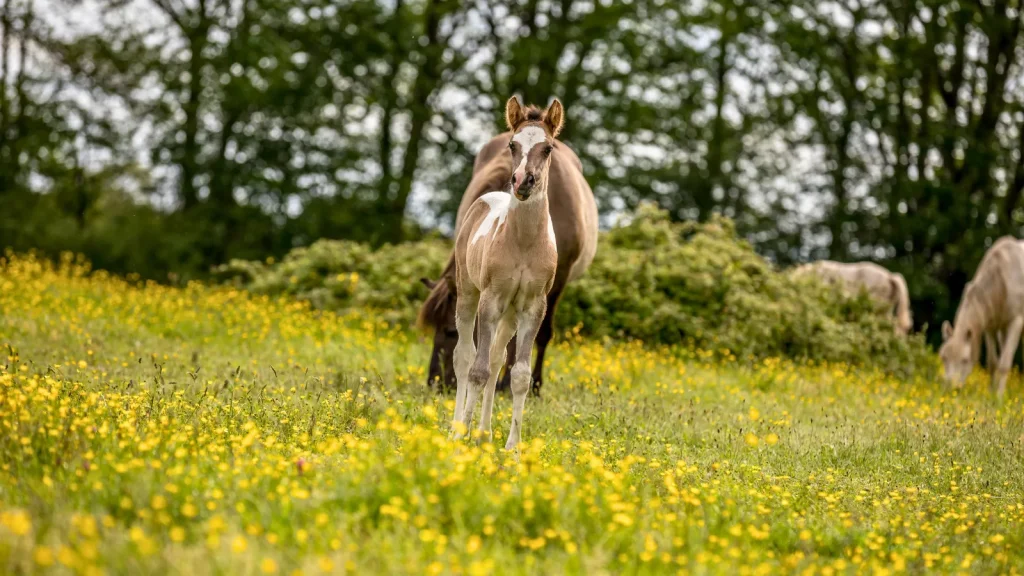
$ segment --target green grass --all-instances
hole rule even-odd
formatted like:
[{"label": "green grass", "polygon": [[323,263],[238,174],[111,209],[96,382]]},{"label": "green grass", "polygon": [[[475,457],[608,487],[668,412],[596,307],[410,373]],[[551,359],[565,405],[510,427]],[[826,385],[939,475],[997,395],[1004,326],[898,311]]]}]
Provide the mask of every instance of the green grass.
[{"label": "green grass", "polygon": [[14,260],[0,271],[0,493],[0,572],[229,574],[244,573],[640,573],[915,572],[1019,573],[1024,566],[1024,498],[1022,390],[1015,377],[1003,403],[990,396],[982,374],[975,374],[966,390],[950,394],[929,377],[908,381],[845,366],[803,366],[783,361],[717,363],[710,354],[563,338],[551,353],[544,398],[527,401],[523,448],[518,460],[501,449],[509,422],[510,398],[496,399],[494,446],[447,440],[452,399],[435,396],[423,386],[427,339],[383,324],[374,314],[339,316],[311,311],[304,305],[196,285],[183,290],[121,281],[66,263],[59,271],[33,260]]}]

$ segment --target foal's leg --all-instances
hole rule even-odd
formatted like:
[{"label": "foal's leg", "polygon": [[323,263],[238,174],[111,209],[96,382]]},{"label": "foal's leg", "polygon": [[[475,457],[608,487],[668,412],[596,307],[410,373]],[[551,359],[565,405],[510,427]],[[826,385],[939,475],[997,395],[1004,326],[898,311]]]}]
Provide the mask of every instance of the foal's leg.
[{"label": "foal's leg", "polygon": [[517,356],[511,372],[511,387],[513,395],[513,414],[506,450],[515,449],[520,440],[525,401],[530,389],[531,374],[530,367],[530,358],[534,342],[545,312],[545,300],[542,296],[529,303],[519,315],[518,322],[517,347]]},{"label": "foal's leg", "polygon": [[479,425],[480,441],[487,442],[492,440],[491,420],[497,380],[506,359],[506,347],[515,332],[515,316],[507,314],[500,319],[491,348],[489,361],[491,366],[486,387],[484,388],[480,420]]},{"label": "foal's leg", "polygon": [[1022,328],[1024,328],[1024,316],[1016,316],[1009,324],[1006,331],[1005,338],[1002,345],[1000,358],[993,385],[995,385],[998,396],[1002,397],[1005,393],[1006,383],[1009,371],[1012,366],[1017,347],[1020,339]]},{"label": "foal's leg", "polygon": [[469,429],[477,400],[490,379],[491,369],[491,350],[502,314],[504,306],[497,294],[489,291],[481,295],[478,312],[479,319],[478,330],[478,344],[475,359],[469,369],[466,393],[466,399],[462,415],[462,423]]},{"label": "foal's leg", "polygon": [[[464,293],[458,295],[456,307],[456,326],[459,334],[459,338],[453,354],[453,360],[455,371],[457,388],[455,409],[452,422],[462,422],[467,390],[469,386],[468,375],[471,365],[476,354],[476,347],[474,343],[474,329],[476,312],[480,296],[479,292],[473,287],[467,287]],[[455,438],[461,437],[462,433],[455,427]]]}]

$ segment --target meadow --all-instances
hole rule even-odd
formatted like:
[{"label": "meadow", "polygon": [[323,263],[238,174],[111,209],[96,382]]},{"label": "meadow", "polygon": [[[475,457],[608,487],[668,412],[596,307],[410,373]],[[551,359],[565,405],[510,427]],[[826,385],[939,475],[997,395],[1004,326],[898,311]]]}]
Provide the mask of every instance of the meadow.
[{"label": "meadow", "polygon": [[1024,418],[1019,381],[1015,376],[1002,403],[988,392],[986,377],[978,371],[961,392],[945,391],[931,372],[906,379],[848,365],[734,358],[717,351],[659,348],[563,334],[551,352],[543,398],[527,400],[523,448],[517,457],[502,450],[512,403],[503,395],[496,400],[494,445],[448,440],[453,399],[433,394],[424,384],[428,340],[372,314],[317,312],[306,303],[195,284],[176,288],[109,276],[73,259],[54,264],[10,255],[0,269],[0,572],[71,574],[537,574],[1014,573],[1024,572]]}]

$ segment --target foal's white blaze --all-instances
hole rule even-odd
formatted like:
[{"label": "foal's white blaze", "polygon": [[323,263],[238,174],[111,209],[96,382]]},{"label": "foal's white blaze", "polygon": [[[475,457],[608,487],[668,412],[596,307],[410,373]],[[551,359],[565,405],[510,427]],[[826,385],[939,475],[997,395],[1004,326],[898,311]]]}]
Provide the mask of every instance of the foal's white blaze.
[{"label": "foal's white blaze", "polygon": [[528,126],[513,136],[512,140],[520,145],[522,149],[521,161],[518,167],[514,171],[514,173],[524,170],[526,165],[529,152],[535,145],[546,142],[546,134],[542,128],[535,126]]},{"label": "foal's white blaze", "polygon": [[553,226],[553,222],[549,214],[548,219],[548,224],[547,226],[548,236],[552,246],[557,246],[556,238]]},{"label": "foal's white blaze", "polygon": [[493,191],[483,195],[478,199],[485,201],[488,205],[489,211],[482,221],[471,240],[470,245],[474,244],[491,230],[496,220],[499,227],[506,219],[512,195],[507,192]]}]

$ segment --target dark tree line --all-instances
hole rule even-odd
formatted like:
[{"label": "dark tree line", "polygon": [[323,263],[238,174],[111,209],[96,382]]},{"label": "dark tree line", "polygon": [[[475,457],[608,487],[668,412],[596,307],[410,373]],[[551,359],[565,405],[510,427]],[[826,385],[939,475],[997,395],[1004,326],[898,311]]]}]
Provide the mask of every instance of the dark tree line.
[{"label": "dark tree line", "polygon": [[[1024,224],[1024,11],[1019,0],[712,0],[704,2],[553,0],[488,1],[430,0],[162,0],[48,4],[45,14],[30,0],[0,0],[0,245],[85,252],[99,266],[160,278],[201,275],[225,259],[275,256],[320,237],[352,238],[376,244],[414,239],[434,227],[449,229],[477,147],[501,128],[501,105],[511,93],[542,105],[557,95],[568,108],[564,139],[579,152],[607,223],[642,201],[654,201],[680,220],[727,214],[762,253],[783,264],[811,258],[874,259],[907,275],[919,323],[947,318],[986,247],[1001,234],[1021,235]],[[66,33],[64,24],[99,5],[92,28]]]}]

